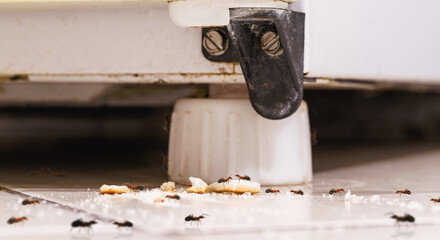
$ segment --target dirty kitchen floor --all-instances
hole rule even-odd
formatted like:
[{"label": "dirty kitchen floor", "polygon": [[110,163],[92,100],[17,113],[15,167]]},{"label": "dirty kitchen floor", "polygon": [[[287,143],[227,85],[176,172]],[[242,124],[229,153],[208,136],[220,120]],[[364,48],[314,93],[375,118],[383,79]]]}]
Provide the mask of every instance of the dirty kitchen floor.
[{"label": "dirty kitchen floor", "polygon": [[[157,168],[136,169],[127,167],[105,168],[70,168],[67,177],[59,178],[48,176],[29,176],[30,170],[24,167],[1,168],[0,186],[56,202],[61,205],[45,203],[33,206],[20,205],[24,197],[0,191],[0,239],[189,239],[240,239],[244,237],[255,239],[382,239],[437,239],[440,233],[440,205],[430,201],[430,197],[440,198],[440,146],[410,145],[406,146],[390,146],[338,148],[329,148],[324,151],[316,151],[314,158],[315,171],[313,183],[305,185],[272,187],[281,190],[280,194],[265,194],[262,186],[262,193],[254,195],[191,194],[180,192],[181,200],[167,200],[163,203],[153,203],[154,199],[166,195],[160,191],[151,189],[159,186],[167,177]],[[99,186],[104,183],[140,183],[151,190],[131,194],[112,196],[99,194]],[[96,218],[98,222],[90,233],[74,229],[70,231],[70,223],[77,218],[88,220]],[[386,214],[391,212],[400,215],[408,213],[416,218],[415,224],[395,226],[395,221]],[[204,213],[210,215],[202,221],[199,228],[190,224],[184,225],[184,217],[190,214],[198,215]],[[118,229],[110,222],[114,220],[129,220],[135,224],[132,230]],[[26,216],[29,220],[22,224],[8,225],[7,220],[13,216],[17,217]],[[413,193],[408,196],[399,196],[394,190],[409,188]],[[329,196],[328,191],[332,188],[344,188],[346,192]],[[289,194],[290,188],[304,190],[303,196]],[[87,212],[82,214],[62,207],[67,205]]]}]

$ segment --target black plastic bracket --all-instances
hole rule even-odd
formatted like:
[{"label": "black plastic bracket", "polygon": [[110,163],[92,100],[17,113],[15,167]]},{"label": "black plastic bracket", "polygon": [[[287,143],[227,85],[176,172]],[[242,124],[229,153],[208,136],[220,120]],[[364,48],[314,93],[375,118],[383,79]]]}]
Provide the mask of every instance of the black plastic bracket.
[{"label": "black plastic bracket", "polygon": [[[228,45],[219,47],[224,49],[221,55],[213,55],[202,46],[204,56],[210,61],[219,62],[239,62],[243,72],[249,92],[250,101],[254,109],[262,116],[269,119],[283,119],[294,113],[300,106],[303,96],[303,69],[304,47],[304,26],[305,14],[283,9],[253,8],[236,8],[230,10],[230,22],[227,27],[203,29],[203,39],[208,32],[214,30],[225,35]],[[278,42],[280,48],[275,48]]]}]

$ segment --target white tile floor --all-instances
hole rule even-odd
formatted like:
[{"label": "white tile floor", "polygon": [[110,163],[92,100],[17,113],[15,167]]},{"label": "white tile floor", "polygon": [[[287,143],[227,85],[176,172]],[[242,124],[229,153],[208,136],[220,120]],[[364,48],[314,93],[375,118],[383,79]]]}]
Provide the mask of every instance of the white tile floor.
[{"label": "white tile floor", "polygon": [[[273,187],[281,190],[282,194],[272,195],[262,193],[252,196],[248,195],[228,196],[218,194],[200,195],[181,193],[182,201],[171,200],[158,204],[152,203],[156,197],[165,196],[161,191],[155,190],[121,196],[103,196],[98,194],[98,189],[16,189],[24,192],[80,208],[116,220],[130,220],[136,225],[132,231],[118,231],[115,226],[105,222],[101,222],[93,227],[93,233],[88,234],[74,230],[69,232],[71,222],[77,218],[92,219],[88,216],[61,209],[56,206],[43,203],[35,206],[21,206],[22,198],[4,192],[0,192],[0,239],[108,239],[112,238],[133,239],[240,239],[247,237],[254,239],[429,239],[439,238],[440,230],[440,205],[429,201],[429,196],[440,198],[440,149],[414,154],[409,154],[384,160],[319,172],[315,175],[313,184],[305,186],[293,186],[294,189],[300,188],[305,192],[304,196],[295,196],[288,194],[289,187]],[[395,227],[393,219],[384,215],[389,212],[394,212],[400,216],[407,212],[416,218],[416,225]],[[199,229],[186,229],[183,224],[185,215],[206,213],[211,216],[204,219]],[[30,219],[25,223],[14,226],[9,225],[5,222],[12,216],[26,216]],[[347,194],[335,194],[332,198],[328,194],[329,189],[341,187],[352,193],[351,197]],[[395,189],[409,188],[412,192],[411,196],[401,196],[394,194]]]}]

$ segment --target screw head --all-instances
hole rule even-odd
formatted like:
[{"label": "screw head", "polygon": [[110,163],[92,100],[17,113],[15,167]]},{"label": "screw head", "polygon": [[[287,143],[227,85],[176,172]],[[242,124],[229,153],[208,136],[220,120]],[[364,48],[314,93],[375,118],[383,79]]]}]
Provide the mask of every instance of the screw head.
[{"label": "screw head", "polygon": [[205,33],[202,43],[203,47],[210,55],[217,56],[222,55],[227,50],[229,45],[229,41],[226,35],[222,31],[213,29]]},{"label": "screw head", "polygon": [[274,32],[271,31],[265,32],[261,38],[261,47],[264,52],[270,56],[277,56],[283,53],[283,51],[279,37],[279,35]]}]

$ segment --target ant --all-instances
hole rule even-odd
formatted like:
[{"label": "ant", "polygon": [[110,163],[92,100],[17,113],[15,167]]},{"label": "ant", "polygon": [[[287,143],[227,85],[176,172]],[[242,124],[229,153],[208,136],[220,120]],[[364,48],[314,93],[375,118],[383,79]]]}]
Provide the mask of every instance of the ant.
[{"label": "ant", "polygon": [[166,172],[168,172],[168,156],[164,154],[161,152],[162,160],[162,169]]},{"label": "ant", "polygon": [[51,172],[51,176],[52,175],[56,177],[66,177],[67,175],[65,173],[61,172]]},{"label": "ant", "polygon": [[427,197],[430,197],[430,201],[434,202],[435,203],[440,203],[440,197],[438,198],[437,199],[430,196]]},{"label": "ant", "polygon": [[174,200],[180,200],[180,196],[176,194],[172,195],[168,195],[164,198],[176,199]]},{"label": "ant", "polygon": [[98,223],[94,220],[90,221],[83,221],[81,218],[76,220],[71,223],[71,230],[78,227],[80,232],[81,228],[87,228],[87,232],[88,232],[92,229],[92,225],[96,224]]},{"label": "ant", "polygon": [[230,180],[232,180],[232,177],[231,176],[227,178],[220,178],[218,181],[218,183],[222,183],[227,182]]},{"label": "ant", "polygon": [[30,176],[34,176],[42,174],[47,171],[50,171],[49,168],[45,167],[41,168],[40,170],[31,172]]},{"label": "ant", "polygon": [[311,138],[312,141],[311,142],[312,145],[316,145],[318,143],[317,138],[317,130],[315,129],[313,129]]},{"label": "ant", "polygon": [[22,223],[26,220],[28,220],[28,218],[23,216],[24,217],[19,217],[17,218],[13,217],[9,218],[7,222],[8,224],[12,224],[22,222]]},{"label": "ant", "polygon": [[41,203],[37,200],[34,200],[26,199],[22,201],[22,205],[28,205],[35,204],[39,204]]},{"label": "ant", "polygon": [[187,187],[192,187],[192,184],[182,184],[182,186]]},{"label": "ant", "polygon": [[234,176],[238,178],[240,180],[244,180],[251,181],[251,178],[247,175],[242,176],[237,173],[237,170],[236,173]]},{"label": "ant", "polygon": [[164,130],[166,130],[164,131],[168,133],[170,131],[170,127],[171,123],[170,116],[168,115],[166,115],[165,120],[163,127]]},{"label": "ant", "polygon": [[140,185],[134,186],[135,185],[126,184],[126,188],[127,187],[134,190],[144,190],[145,189],[144,186]]},{"label": "ant", "polygon": [[396,220],[395,225],[396,223],[398,227],[399,225],[399,223],[402,222],[409,223],[413,223],[415,222],[415,218],[411,215],[407,213],[406,212],[404,216],[398,216],[391,212],[384,215],[392,214],[391,215],[390,219],[391,218],[392,218]]},{"label": "ant", "polygon": [[125,220],[124,222],[118,222],[116,221],[112,223],[115,225],[117,225],[118,230],[120,230],[122,228],[126,228],[128,231],[128,228],[132,228],[133,227],[133,223],[129,221]]},{"label": "ant", "polygon": [[269,188],[264,191],[267,193],[280,193],[280,191],[278,190],[276,190]]},{"label": "ant", "polygon": [[334,189],[334,188],[330,190],[329,193],[331,195],[335,193],[341,192],[345,192],[346,191],[342,188],[338,189]]},{"label": "ant", "polygon": [[304,192],[303,191],[299,189],[300,190],[292,190],[291,188],[290,192],[294,194],[300,195],[304,195]]},{"label": "ant", "polygon": [[412,192],[408,189],[403,189],[405,190],[398,190],[397,189],[396,194],[400,194],[400,197],[403,193],[404,194],[410,195],[411,193]]},{"label": "ant", "polygon": [[187,222],[196,222],[198,226],[201,222],[202,221],[200,220],[205,218],[205,216],[210,216],[207,214],[203,214],[199,216],[195,216],[192,214],[185,217],[185,221],[184,225]]}]

